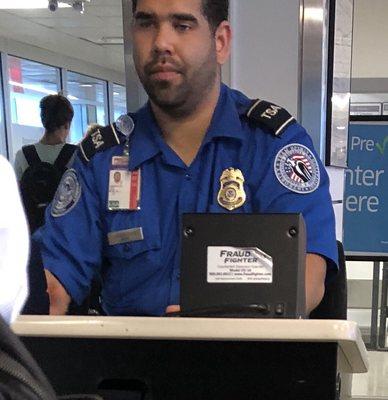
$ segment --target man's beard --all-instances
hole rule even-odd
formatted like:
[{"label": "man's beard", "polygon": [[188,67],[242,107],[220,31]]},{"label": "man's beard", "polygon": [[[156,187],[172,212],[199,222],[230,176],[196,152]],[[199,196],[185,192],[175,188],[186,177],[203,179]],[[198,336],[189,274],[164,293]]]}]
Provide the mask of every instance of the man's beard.
[{"label": "man's beard", "polygon": [[144,88],[152,102],[164,112],[172,117],[179,118],[185,117],[193,113],[213,87],[216,80],[218,67],[214,53],[212,51],[202,64],[189,73],[183,68],[167,60],[168,63],[174,65],[180,75],[181,83],[175,84],[166,80],[153,80],[149,73],[154,65],[160,64],[160,60],[156,60],[145,67],[145,74],[140,78]]}]

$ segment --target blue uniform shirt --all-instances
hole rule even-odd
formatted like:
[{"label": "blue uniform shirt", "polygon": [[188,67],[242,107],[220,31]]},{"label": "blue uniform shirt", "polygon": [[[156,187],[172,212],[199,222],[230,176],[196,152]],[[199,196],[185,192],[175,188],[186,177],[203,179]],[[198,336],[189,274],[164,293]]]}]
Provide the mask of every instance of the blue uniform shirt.
[{"label": "blue uniform shirt", "polygon": [[[162,315],[168,305],[179,303],[180,216],[184,213],[223,213],[227,212],[254,213],[302,212],[306,223],[307,233],[307,252],[322,255],[328,262],[328,271],[335,270],[337,261],[334,215],[329,192],[329,179],[320,161],[316,163],[315,178],[320,179],[303,193],[294,190],[281,183],[282,177],[277,175],[277,164],[282,163],[282,154],[296,144],[303,149],[302,158],[315,154],[304,162],[308,165],[318,158],[313,149],[311,139],[299,124],[292,124],[279,139],[266,130],[250,124],[245,115],[251,101],[243,95],[223,85],[211,125],[196,157],[190,166],[186,166],[164,140],[148,103],[134,115],[135,129],[131,137],[129,169],[141,168],[141,209],[137,211],[107,211],[109,172],[113,156],[122,156],[124,145],[117,145],[94,155],[88,164],[77,158],[73,166],[81,190],[75,193],[72,205],[63,215],[53,217],[51,207],[47,210],[46,223],[42,231],[42,253],[45,267],[59,279],[74,300],[80,303],[87,294],[93,277],[99,273],[104,281],[102,294],[104,311],[112,315]],[[246,200],[243,206],[233,211],[228,211],[220,205],[217,198],[222,174],[228,168],[240,169],[245,179]],[[123,244],[109,245],[107,238],[108,233],[142,227],[144,239]],[[302,181],[294,175],[291,180],[297,185]]]}]

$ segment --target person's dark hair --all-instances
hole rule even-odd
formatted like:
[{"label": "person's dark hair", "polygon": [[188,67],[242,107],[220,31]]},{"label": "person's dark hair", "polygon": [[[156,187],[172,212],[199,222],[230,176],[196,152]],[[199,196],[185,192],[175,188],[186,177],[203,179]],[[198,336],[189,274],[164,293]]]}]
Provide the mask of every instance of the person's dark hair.
[{"label": "person's dark hair", "polygon": [[74,115],[74,111],[72,106],[69,100],[65,97],[61,95],[48,95],[41,99],[40,104],[40,113],[42,124],[47,132],[52,132],[62,127],[67,124],[70,124],[72,120]]},{"label": "person's dark hair", "polygon": [[[208,21],[211,28],[215,32],[218,27],[223,21],[228,20],[229,10],[229,0],[202,0],[202,12]],[[134,14],[137,7],[138,0],[132,0],[132,8]]]}]

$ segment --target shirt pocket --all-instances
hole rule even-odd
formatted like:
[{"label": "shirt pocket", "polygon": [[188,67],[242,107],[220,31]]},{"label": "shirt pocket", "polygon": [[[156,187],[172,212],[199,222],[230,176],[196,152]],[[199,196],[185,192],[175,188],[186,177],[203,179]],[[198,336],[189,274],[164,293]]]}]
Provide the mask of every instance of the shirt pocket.
[{"label": "shirt pocket", "polygon": [[105,260],[102,270],[102,277],[104,284],[104,296],[107,301],[112,304],[123,304],[128,303],[131,295],[138,290],[162,268],[161,261],[161,247],[160,236],[156,235],[147,236],[145,233],[143,240],[126,243],[107,246],[105,253]]},{"label": "shirt pocket", "polygon": [[107,258],[113,260],[118,259],[129,260],[136,257],[148,252],[152,250],[157,250],[161,248],[161,243],[160,236],[155,234],[151,235],[145,231],[143,239],[131,241],[123,243],[111,245],[107,244],[105,254]]},{"label": "shirt pocket", "polygon": [[[128,212],[122,211],[108,214],[106,230],[106,241],[104,255],[110,260],[115,261],[120,259],[125,260],[129,260],[140,257],[146,253],[157,250],[161,248],[161,240],[159,224],[158,220],[147,217],[142,209],[141,211]],[[129,231],[132,230],[142,230],[142,240],[131,240],[130,235],[128,235],[128,240],[121,243],[109,245],[108,240],[109,233],[110,234]]]}]

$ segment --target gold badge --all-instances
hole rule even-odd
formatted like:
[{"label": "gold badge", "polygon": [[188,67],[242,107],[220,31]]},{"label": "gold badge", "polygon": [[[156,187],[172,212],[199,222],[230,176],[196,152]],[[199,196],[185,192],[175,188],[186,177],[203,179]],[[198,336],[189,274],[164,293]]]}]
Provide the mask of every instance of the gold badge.
[{"label": "gold badge", "polygon": [[245,180],[242,173],[239,169],[229,168],[224,170],[220,179],[221,186],[218,195],[218,203],[223,207],[230,211],[231,211],[240,207],[244,204],[246,199],[246,195],[244,189],[244,182]]}]

